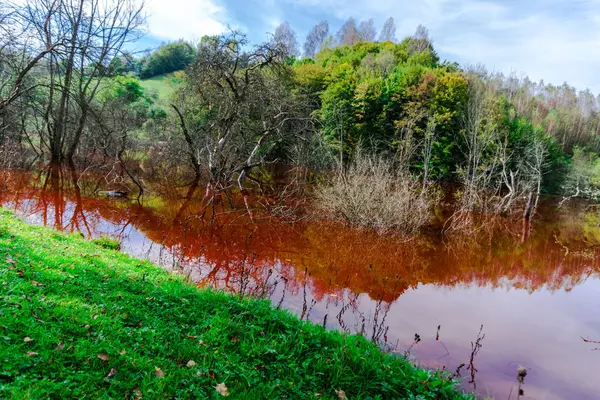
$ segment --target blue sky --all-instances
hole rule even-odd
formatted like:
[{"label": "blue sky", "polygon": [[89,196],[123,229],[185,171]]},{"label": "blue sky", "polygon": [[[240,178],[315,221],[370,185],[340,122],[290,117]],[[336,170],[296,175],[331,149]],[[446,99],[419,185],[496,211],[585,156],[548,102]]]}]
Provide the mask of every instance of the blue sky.
[{"label": "blue sky", "polygon": [[265,40],[278,24],[287,20],[298,35],[299,42],[303,43],[306,33],[315,23],[325,19],[330,22],[330,29],[334,34],[346,18],[354,17],[358,20],[374,18],[378,30],[389,15],[395,18],[398,38],[412,34],[419,23],[428,27],[436,48],[442,58],[464,64],[484,64],[489,70],[506,73],[527,74],[533,81],[543,79],[546,83],[561,84],[565,81],[579,89],[589,88],[596,94],[600,93],[600,0],[465,0],[221,0],[147,0],[148,34],[143,43],[149,46],[177,38],[198,39],[204,35],[220,33],[228,26],[244,31],[254,43]]}]

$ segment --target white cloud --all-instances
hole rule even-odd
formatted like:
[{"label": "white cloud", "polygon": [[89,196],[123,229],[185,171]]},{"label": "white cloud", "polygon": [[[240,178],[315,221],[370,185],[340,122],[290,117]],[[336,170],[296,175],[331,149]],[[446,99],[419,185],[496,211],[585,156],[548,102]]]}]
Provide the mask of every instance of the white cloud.
[{"label": "white cloud", "polygon": [[222,32],[226,29],[227,19],[227,13],[225,9],[211,0],[149,0],[146,4],[146,11],[148,15],[148,25],[149,33],[155,36],[163,39],[174,40],[181,38],[190,39],[199,39],[203,36],[217,34]]},{"label": "white cloud", "polygon": [[500,72],[508,73],[512,71],[529,75],[534,80],[540,80],[559,85],[566,81],[579,89],[591,88],[596,92],[600,91],[600,78],[596,72],[600,63],[600,42],[599,23],[586,15],[569,15],[568,9],[561,14],[560,9],[555,9],[553,14],[548,13],[544,8],[525,10],[520,16],[514,11],[498,18],[486,19],[480,24],[468,20],[464,21],[467,27],[461,29],[451,26],[450,34],[443,40],[437,41],[437,48],[449,58],[453,57],[463,62],[482,62],[490,69]]}]

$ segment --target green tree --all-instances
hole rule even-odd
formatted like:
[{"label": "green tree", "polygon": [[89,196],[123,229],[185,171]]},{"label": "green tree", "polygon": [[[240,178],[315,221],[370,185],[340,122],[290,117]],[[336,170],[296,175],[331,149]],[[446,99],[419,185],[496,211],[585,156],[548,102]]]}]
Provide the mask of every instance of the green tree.
[{"label": "green tree", "polygon": [[179,41],[163,45],[142,60],[141,63],[140,77],[144,79],[185,69],[194,59],[196,51],[190,44],[184,41]]}]

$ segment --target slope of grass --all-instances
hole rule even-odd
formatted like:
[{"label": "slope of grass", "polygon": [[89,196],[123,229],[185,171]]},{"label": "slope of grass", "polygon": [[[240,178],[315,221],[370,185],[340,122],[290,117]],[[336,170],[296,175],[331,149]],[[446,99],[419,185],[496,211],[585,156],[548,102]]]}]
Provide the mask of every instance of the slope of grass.
[{"label": "slope of grass", "polygon": [[140,82],[142,86],[146,93],[151,94],[157,94],[159,102],[168,103],[171,97],[177,88],[178,82],[173,73],[158,76],[143,80]]},{"label": "slope of grass", "polygon": [[334,398],[398,398],[445,399],[462,398],[454,383],[429,372],[414,367],[402,359],[381,352],[377,346],[360,337],[343,334],[301,321],[287,312],[274,310],[268,301],[246,299],[189,285],[181,277],[108,248],[103,241],[96,243],[40,227],[27,225],[7,211],[0,211],[0,398],[127,398],[131,399],[202,398],[286,398],[295,399]]}]

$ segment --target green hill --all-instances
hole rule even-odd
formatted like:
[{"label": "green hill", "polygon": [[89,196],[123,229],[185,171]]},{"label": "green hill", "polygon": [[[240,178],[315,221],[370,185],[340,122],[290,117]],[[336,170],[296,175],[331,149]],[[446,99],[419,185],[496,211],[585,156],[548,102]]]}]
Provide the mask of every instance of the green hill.
[{"label": "green hill", "polygon": [[141,80],[141,84],[146,93],[151,95],[156,94],[158,98],[159,103],[168,104],[176,89],[181,83],[176,76],[177,73],[170,73],[168,74],[160,75],[149,79]]}]

